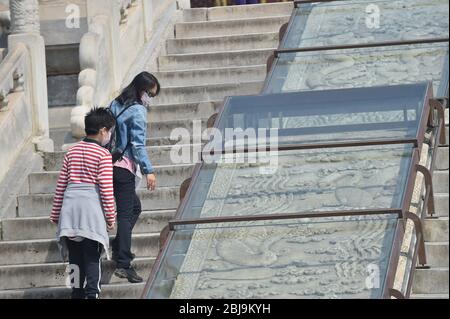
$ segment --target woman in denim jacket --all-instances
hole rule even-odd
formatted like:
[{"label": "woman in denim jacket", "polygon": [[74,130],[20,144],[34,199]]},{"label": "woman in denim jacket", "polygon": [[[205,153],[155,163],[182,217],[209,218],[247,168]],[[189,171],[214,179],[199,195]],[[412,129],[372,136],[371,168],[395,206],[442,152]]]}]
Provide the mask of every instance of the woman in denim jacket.
[{"label": "woman in denim jacket", "polygon": [[[116,269],[114,274],[118,277],[128,279],[129,282],[138,283],[143,281],[131,265],[134,256],[131,252],[131,245],[132,231],[141,213],[141,203],[136,193],[136,180],[140,181],[140,177],[144,175],[147,183],[147,189],[153,191],[156,187],[156,179],[152,165],[146,150],[147,126],[147,114],[150,99],[159,94],[160,85],[156,77],[146,71],[137,75],[134,79],[111,104],[111,110],[116,118],[116,134],[117,138],[113,159],[114,164],[113,173],[114,195],[117,208],[117,234],[112,244],[113,258],[116,262]],[[114,158],[116,154],[121,155],[119,159]]]}]

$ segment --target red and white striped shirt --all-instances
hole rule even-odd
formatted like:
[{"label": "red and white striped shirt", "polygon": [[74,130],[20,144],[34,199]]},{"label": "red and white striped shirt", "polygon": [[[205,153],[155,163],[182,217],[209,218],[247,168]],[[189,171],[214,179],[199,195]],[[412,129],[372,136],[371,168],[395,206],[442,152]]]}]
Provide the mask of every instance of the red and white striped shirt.
[{"label": "red and white striped shirt", "polygon": [[53,207],[50,218],[54,222],[58,221],[63,202],[64,195],[67,185],[73,183],[78,184],[83,183],[99,185],[99,187],[103,209],[107,223],[111,224],[115,222],[116,218],[113,185],[113,172],[112,157],[109,151],[94,142],[89,142],[85,140],[80,142],[69,150],[65,156],[61,172],[58,180],[54,198]]}]

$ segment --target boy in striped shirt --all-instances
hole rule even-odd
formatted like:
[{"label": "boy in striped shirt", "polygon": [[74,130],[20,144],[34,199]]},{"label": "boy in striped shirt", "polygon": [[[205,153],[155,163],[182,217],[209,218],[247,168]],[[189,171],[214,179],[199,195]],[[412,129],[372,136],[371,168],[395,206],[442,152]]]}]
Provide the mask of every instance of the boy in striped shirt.
[{"label": "boy in striped shirt", "polygon": [[114,229],[116,218],[113,184],[113,168],[111,155],[107,149],[103,147],[110,141],[112,129],[115,124],[115,120],[108,110],[101,108],[95,108],[85,116],[85,129],[87,137],[69,150],[65,156],[61,172],[57,184],[50,221],[58,225],[57,240],[64,260],[69,260],[72,284],[72,298],[77,299],[81,298],[98,299],[101,288],[101,259],[104,254],[108,258],[109,240],[108,231]]}]

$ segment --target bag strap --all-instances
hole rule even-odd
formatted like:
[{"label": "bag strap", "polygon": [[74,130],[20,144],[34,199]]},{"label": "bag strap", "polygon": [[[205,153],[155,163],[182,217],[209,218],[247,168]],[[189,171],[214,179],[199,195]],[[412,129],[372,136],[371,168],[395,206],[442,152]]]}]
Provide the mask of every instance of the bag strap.
[{"label": "bag strap", "polygon": [[[132,103],[124,108],[117,116],[115,116],[116,121],[125,111],[131,107],[131,106],[136,105],[136,103]],[[120,156],[119,159],[121,159],[130,145],[130,142],[128,142],[124,150],[122,151]],[[110,105],[109,107],[112,114],[114,115],[111,108],[115,100],[113,100]]]},{"label": "bag strap", "polygon": [[132,106],[136,104],[131,104],[127,106],[116,116],[115,115],[112,111],[112,107],[111,109],[113,103],[114,103],[115,100],[113,100],[110,105],[109,108],[110,109],[112,114],[114,115],[116,120],[128,109]]}]

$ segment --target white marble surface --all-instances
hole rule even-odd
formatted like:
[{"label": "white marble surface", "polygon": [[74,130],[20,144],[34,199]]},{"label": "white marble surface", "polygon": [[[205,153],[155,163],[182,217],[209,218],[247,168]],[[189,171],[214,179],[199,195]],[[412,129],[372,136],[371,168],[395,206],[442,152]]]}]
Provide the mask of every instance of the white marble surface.
[{"label": "white marble surface", "polygon": [[[444,58],[448,53],[448,44],[430,44],[404,47],[375,48],[290,54],[284,56],[279,60],[278,69],[271,80],[272,88],[268,92],[312,90],[374,86],[411,83],[429,80],[433,81],[435,93],[439,87]],[[295,27],[284,47],[288,48],[330,45],[341,45],[385,41],[394,41],[448,36],[448,1],[436,0],[367,1],[363,1],[339,3],[339,6],[327,4],[316,4],[309,14],[302,34],[299,25]],[[368,27],[366,23],[366,8],[368,4],[376,4],[380,9],[380,24],[378,28]]]},{"label": "white marble surface", "polygon": [[[381,291],[365,287],[371,264],[379,267],[381,282],[384,274],[394,224],[384,218],[348,217],[335,218],[302,219],[290,223],[299,225],[273,226],[284,222],[277,221],[236,223],[211,226],[197,226],[190,241],[185,242],[187,252],[171,294],[171,298],[365,298],[376,296]],[[288,152],[289,156],[280,155],[278,171],[272,175],[258,174],[260,164],[224,164],[216,171],[206,200],[201,209],[200,217],[236,216],[244,215],[288,213],[303,211],[317,211],[395,207],[400,204],[404,180],[397,177],[407,175],[400,171],[400,160],[407,160],[407,152],[390,147],[345,149],[325,154],[321,151]]]},{"label": "white marble surface", "polygon": [[[176,233],[184,240],[184,247],[181,241],[178,253],[187,252],[180,266],[174,263],[175,259],[166,258],[165,270],[174,276],[174,282],[158,288],[172,298],[362,298],[379,297],[380,289],[371,289],[367,284],[370,266],[378,267],[381,286],[391,243],[394,224],[380,217],[370,220],[360,217],[301,220],[306,224],[273,226],[273,222],[248,222],[237,225],[228,224],[209,229],[205,226],[196,226],[191,238],[183,232]],[[229,216],[306,211],[395,207],[399,204],[406,177],[404,152],[389,152],[372,147],[371,151],[355,149],[354,153],[341,149],[341,154],[323,150],[315,154],[279,156],[277,174],[260,175],[256,173],[263,164],[223,164],[215,171],[206,201],[197,203],[200,217]],[[431,45],[408,50],[376,49],[359,50],[361,54],[353,52],[298,54],[290,61],[286,62],[287,68],[276,75],[282,84],[282,91],[312,90],[395,84],[432,80],[436,89],[439,85],[444,56],[448,53],[448,45]],[[383,1],[391,7],[382,11],[382,29],[370,32],[361,25],[363,15],[354,10],[348,14],[329,15],[327,4],[318,4],[312,12],[317,17],[306,22],[303,45],[348,44],[356,39],[360,42],[406,39],[429,36],[445,36],[448,32],[448,2],[432,0],[422,7],[417,4],[425,1]],[[296,127],[305,125],[307,121],[292,119],[284,124]],[[318,120],[320,124],[330,123],[334,119],[325,117]],[[361,1],[361,10],[369,3],[382,3],[377,1]],[[348,117],[349,121],[370,121],[370,119]],[[443,3],[447,10],[435,10],[438,3]],[[388,24],[388,19],[395,19],[394,23]]]},{"label": "white marble surface", "polygon": [[395,225],[395,219],[375,218],[370,220],[349,221],[345,222],[317,220],[304,224],[281,222],[259,222],[257,227],[253,221],[237,225],[218,225],[224,228],[208,229],[206,225],[195,231],[189,253],[177,278],[170,298],[284,298],[362,298],[379,297],[381,290],[365,284],[371,267],[377,267],[381,275],[378,279],[381,287],[389,255],[388,247]]}]

